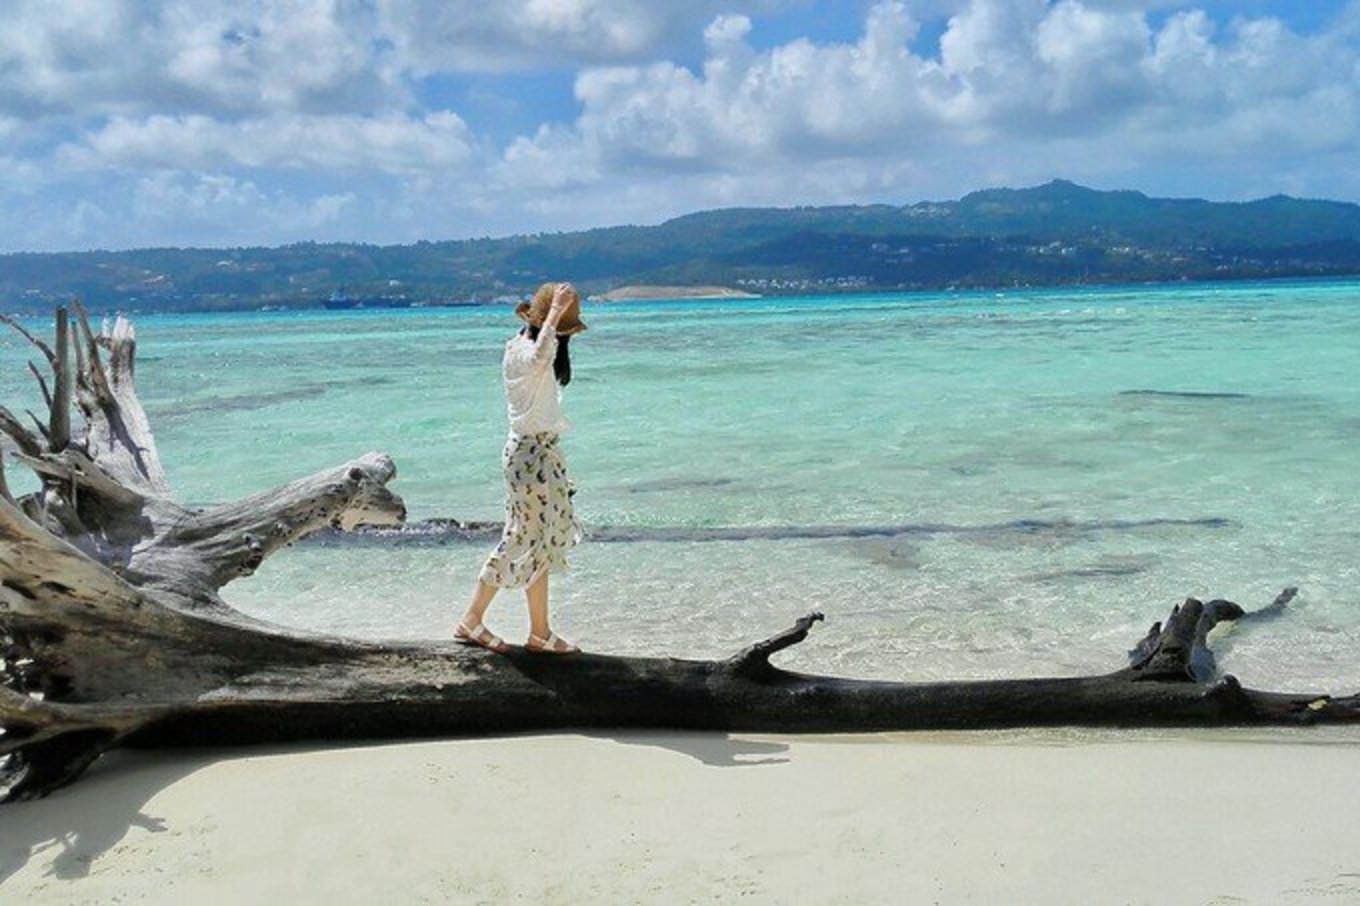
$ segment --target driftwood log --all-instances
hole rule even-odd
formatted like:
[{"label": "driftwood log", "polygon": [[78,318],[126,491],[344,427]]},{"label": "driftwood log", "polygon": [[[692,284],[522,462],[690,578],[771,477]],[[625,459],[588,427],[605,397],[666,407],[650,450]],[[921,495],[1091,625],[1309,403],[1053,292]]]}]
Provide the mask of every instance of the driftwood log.
[{"label": "driftwood log", "polygon": [[[1310,724],[1360,720],[1360,698],[1256,692],[1217,672],[1205,638],[1216,623],[1245,617],[1232,602],[1187,600],[1135,645],[1127,665],[1106,675],[1072,678],[926,683],[867,681],[794,673],[773,666],[771,656],[805,638],[821,614],[803,616],[793,628],[720,661],[578,655],[534,655],[516,647],[505,657],[447,642],[376,643],[306,633],[249,618],[226,605],[217,592],[280,548],[322,528],[398,524],[406,508],[386,486],[396,473],[390,458],[376,453],[233,503],[195,510],[174,501],[134,385],[135,335],[123,318],[95,333],[78,304],[73,319],[59,309],[51,345],[6,317],[41,355],[34,370],[49,412],[28,424],[0,406],[0,425],[17,461],[37,474],[40,490],[17,498],[7,487],[0,459],[0,802],[41,796],[76,779],[100,754],[116,746],[146,747],[485,734],[540,728],[651,727],[792,732],[1067,725]],[[1278,612],[1294,594],[1288,589],[1261,614]],[[72,405],[84,422],[73,432]]]}]

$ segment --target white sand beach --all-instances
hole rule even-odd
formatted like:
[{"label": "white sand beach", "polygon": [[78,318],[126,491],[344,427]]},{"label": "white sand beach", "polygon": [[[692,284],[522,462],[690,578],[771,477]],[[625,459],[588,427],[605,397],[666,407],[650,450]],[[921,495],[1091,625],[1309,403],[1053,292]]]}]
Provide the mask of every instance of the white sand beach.
[{"label": "white sand beach", "polygon": [[117,753],[73,787],[40,801],[5,807],[0,816],[0,901],[11,903],[718,902],[1274,903],[1360,901],[1359,736],[1351,732],[1229,731],[1183,733],[1054,731],[1001,733],[793,737],[618,733],[445,741],[349,748]]}]

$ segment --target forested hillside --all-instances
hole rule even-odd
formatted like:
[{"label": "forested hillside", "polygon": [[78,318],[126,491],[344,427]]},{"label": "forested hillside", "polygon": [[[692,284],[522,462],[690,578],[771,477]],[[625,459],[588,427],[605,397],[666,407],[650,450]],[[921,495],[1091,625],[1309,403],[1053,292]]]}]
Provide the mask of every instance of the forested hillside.
[{"label": "forested hillside", "polygon": [[1136,191],[1097,191],[1060,180],[1030,189],[985,189],[955,201],[918,204],[716,210],[687,215],[653,226],[625,226],[576,232],[386,246],[302,243],[279,248],[167,249],[0,256],[0,305],[6,310],[45,312],[53,302],[78,295],[95,309],[206,310],[276,306],[456,304],[519,295],[545,279],[570,278],[592,293],[623,284],[721,284],[767,294],[897,289],[1345,274],[1360,273],[1360,205],[1277,196],[1244,203],[1152,198]]}]

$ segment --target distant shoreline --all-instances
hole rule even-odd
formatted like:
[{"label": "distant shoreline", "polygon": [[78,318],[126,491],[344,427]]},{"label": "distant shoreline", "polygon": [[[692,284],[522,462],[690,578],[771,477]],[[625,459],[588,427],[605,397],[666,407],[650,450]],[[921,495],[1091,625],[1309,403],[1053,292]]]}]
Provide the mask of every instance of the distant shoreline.
[{"label": "distant shoreline", "polygon": [[[721,297],[700,295],[657,297],[657,301],[689,299],[734,300],[761,298],[787,300],[827,297],[855,298],[860,297],[944,295],[1004,295],[1048,291],[1122,291],[1234,286],[1295,284],[1305,285],[1348,284],[1360,283],[1360,273],[1352,274],[1285,274],[1247,277],[1235,276],[1109,281],[895,287],[872,287],[820,292],[801,291]],[[492,299],[442,300],[423,300],[393,305],[370,301],[340,309],[325,306],[320,300],[307,299],[284,301],[272,299],[261,304],[183,309],[158,306],[85,304],[92,315],[123,314],[144,317],[149,315],[212,316],[235,314],[319,313],[328,312],[334,314],[405,310],[414,312],[455,309],[510,308],[515,303],[509,296]],[[53,309],[22,306],[6,312],[22,318],[50,318]],[[654,301],[649,299],[603,300],[600,295],[592,294],[586,297],[587,303],[615,304],[626,301]]]},{"label": "distant shoreline", "polygon": [[721,209],[685,214],[657,224],[390,245],[302,242],[278,247],[174,248],[0,254],[0,305],[8,311],[47,310],[79,293],[88,310],[155,309],[183,312],[264,307],[411,308],[477,301],[517,301],[544,279],[571,279],[585,292],[609,300],[723,299],[818,294],[1051,286],[1360,276],[1360,204],[1274,196],[1245,203],[1150,197],[1134,191],[1101,191],[1057,179],[1025,189],[982,189],[955,200],[898,205],[843,205]]},{"label": "distant shoreline", "polygon": [[591,296],[589,300],[602,302],[698,299],[747,299],[762,298],[759,294],[717,285],[682,286],[678,285],[626,285],[601,294]]}]

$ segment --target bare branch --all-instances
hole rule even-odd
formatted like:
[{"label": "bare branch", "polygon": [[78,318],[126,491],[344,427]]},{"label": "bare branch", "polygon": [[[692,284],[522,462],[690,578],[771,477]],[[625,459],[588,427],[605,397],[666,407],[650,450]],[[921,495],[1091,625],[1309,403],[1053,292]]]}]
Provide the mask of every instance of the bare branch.
[{"label": "bare branch", "polygon": [[83,383],[86,366],[83,343],[81,341],[81,337],[78,325],[74,332],[74,336],[70,337],[71,346],[75,353],[75,377],[78,385]]},{"label": "bare branch", "polygon": [[43,341],[30,332],[14,316],[0,313],[0,323],[6,324],[16,331],[41,352],[50,364],[54,363],[56,359],[52,349]]},{"label": "bare branch", "polygon": [[1299,589],[1295,586],[1290,586],[1283,589],[1270,604],[1263,608],[1245,614],[1242,620],[1255,622],[1272,620],[1284,614],[1287,606],[1297,596]]},{"label": "bare branch", "polygon": [[44,447],[41,441],[31,432],[4,406],[0,406],[0,431],[7,435],[14,441],[20,452],[33,457],[41,456],[44,452]]},{"label": "bare branch", "polygon": [[1217,674],[1216,660],[1207,643],[1208,634],[1218,623],[1236,621],[1244,615],[1243,609],[1233,602],[1217,598],[1206,603],[1189,597],[1182,605],[1175,607],[1165,624],[1155,623],[1147,634],[1129,654],[1131,668],[1137,680],[1210,682]]},{"label": "bare branch", "polygon": [[[135,336],[128,322],[120,317],[108,335],[92,332],[85,309],[76,302],[75,347],[78,359],[76,391],[80,410],[87,422],[82,446],[90,458],[119,483],[149,497],[169,500],[170,493],[167,480],[144,409],[137,397],[132,376]],[[109,369],[105,367],[99,351],[100,345],[109,349]]]},{"label": "bare branch", "polygon": [[71,434],[70,414],[71,404],[71,381],[69,355],[70,342],[68,314],[64,306],[56,309],[56,351],[53,365],[54,375],[53,394],[49,399],[50,422],[48,431],[51,448],[56,452],[61,452],[70,444]]},{"label": "bare branch", "polygon": [[769,660],[772,655],[805,639],[814,623],[825,619],[824,613],[813,611],[797,620],[793,627],[768,639],[755,643],[737,654],[727,662],[730,669],[742,673],[760,673],[772,669]]},{"label": "bare branch", "polygon": [[19,453],[14,457],[40,475],[59,480],[74,487],[81,488],[96,494],[113,503],[127,507],[137,507],[146,499],[137,492],[118,483],[80,452],[72,448],[57,456],[29,456]]},{"label": "bare branch", "polygon": [[106,320],[101,331],[101,342],[110,352],[110,362],[109,369],[112,383],[116,386],[123,380],[131,382],[135,375],[135,360],[136,340],[135,331],[130,321],[120,315],[115,318],[111,327]]},{"label": "bare branch", "polygon": [[31,410],[24,410],[30,419],[39,433],[50,448],[50,436],[48,432],[48,426]]},{"label": "bare branch", "polygon": [[336,527],[348,530],[359,525],[395,525],[405,521],[405,503],[385,485],[395,477],[395,466],[386,454],[373,453],[258,494],[187,515],[155,542],[141,546],[133,557],[133,567],[145,573],[166,576],[164,584],[194,591],[201,589],[214,592],[233,579],[252,573],[266,558],[287,545],[320,530]]},{"label": "bare branch", "polygon": [[38,385],[47,406],[51,410],[53,400],[45,379],[42,374],[34,364],[30,360],[27,364]]},{"label": "bare branch", "polygon": [[72,303],[77,316],[78,334],[76,345],[80,346],[83,338],[85,349],[88,355],[88,362],[82,363],[81,373],[78,377],[94,396],[97,403],[102,406],[112,405],[114,401],[113,392],[100,356],[98,337],[91,329],[86,311],[78,300]]},{"label": "bare branch", "polygon": [[5,744],[0,746],[0,756],[12,751],[13,746],[8,744],[11,734],[32,739],[32,733],[53,724],[57,719],[55,709],[28,695],[14,690],[0,684],[0,726],[5,727],[6,733],[2,739]]}]

